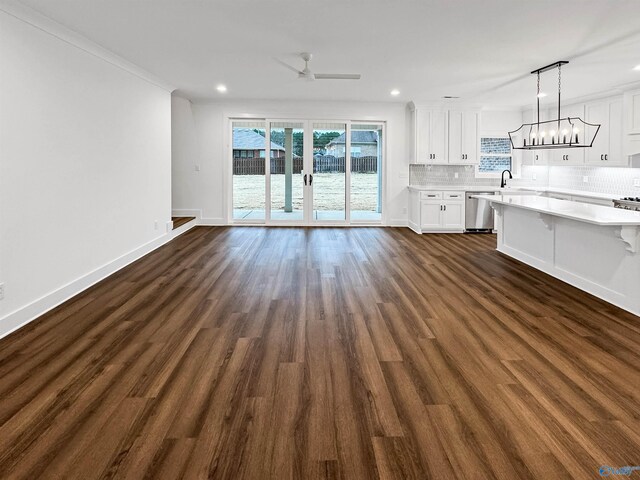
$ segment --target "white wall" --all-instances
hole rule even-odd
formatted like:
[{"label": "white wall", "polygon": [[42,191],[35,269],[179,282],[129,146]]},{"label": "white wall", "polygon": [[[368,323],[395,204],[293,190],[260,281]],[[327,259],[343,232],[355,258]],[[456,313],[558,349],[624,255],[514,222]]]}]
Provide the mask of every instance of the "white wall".
[{"label": "white wall", "polygon": [[199,175],[195,168],[199,163],[200,156],[198,139],[196,135],[196,127],[190,100],[181,97],[174,94],[171,100],[172,180],[172,203],[174,210],[178,212],[179,206],[190,205],[199,205],[201,197]]},{"label": "white wall", "polygon": [[[406,224],[407,215],[403,210],[407,204],[408,166],[409,165],[406,134],[406,110],[402,103],[323,102],[265,101],[256,100],[230,101],[211,103],[190,103],[186,100],[174,97],[173,105],[174,151],[172,175],[180,181],[174,182],[173,197],[173,210],[179,213],[201,209],[203,220],[208,223],[227,223],[227,183],[225,179],[230,167],[230,159],[225,156],[228,142],[228,117],[233,117],[327,119],[339,119],[365,121],[386,121],[386,177],[385,181],[386,203],[383,207],[388,224]],[[195,171],[195,165],[200,165],[200,172]]]},{"label": "white wall", "polygon": [[485,110],[481,112],[481,117],[480,136],[502,135],[506,136],[508,132],[519,128],[523,120],[522,112],[519,110]]},{"label": "white wall", "polygon": [[0,281],[5,283],[5,299],[0,302],[0,335],[31,319],[89,284],[128,254],[132,254],[166,236],[166,226],[171,214],[171,105],[168,91],[114,64],[7,13],[0,9]]}]

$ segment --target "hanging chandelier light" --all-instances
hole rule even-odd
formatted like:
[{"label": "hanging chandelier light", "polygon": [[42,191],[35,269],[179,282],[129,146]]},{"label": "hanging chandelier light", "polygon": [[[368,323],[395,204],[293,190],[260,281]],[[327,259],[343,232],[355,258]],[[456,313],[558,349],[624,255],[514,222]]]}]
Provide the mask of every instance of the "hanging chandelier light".
[{"label": "hanging chandelier light", "polygon": [[[524,124],[516,130],[508,132],[513,149],[536,150],[563,148],[588,148],[592,146],[601,125],[588,123],[578,117],[561,117],[561,68],[569,61],[559,61],[531,72],[537,75],[537,122],[528,124]],[[542,96],[540,90],[540,74],[556,67],[558,71],[558,95],[557,118],[553,120],[540,121],[540,100]]]}]

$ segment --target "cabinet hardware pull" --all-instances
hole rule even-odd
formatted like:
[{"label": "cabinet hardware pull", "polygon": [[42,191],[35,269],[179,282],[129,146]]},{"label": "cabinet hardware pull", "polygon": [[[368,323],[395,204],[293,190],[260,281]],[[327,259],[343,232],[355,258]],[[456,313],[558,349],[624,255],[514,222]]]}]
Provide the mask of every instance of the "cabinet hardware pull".
[{"label": "cabinet hardware pull", "polygon": [[602,153],[601,155],[601,161],[605,160],[604,159],[604,155]]},{"label": "cabinet hardware pull", "polygon": [[605,160],[609,161],[608,160],[608,154],[605,154]]}]

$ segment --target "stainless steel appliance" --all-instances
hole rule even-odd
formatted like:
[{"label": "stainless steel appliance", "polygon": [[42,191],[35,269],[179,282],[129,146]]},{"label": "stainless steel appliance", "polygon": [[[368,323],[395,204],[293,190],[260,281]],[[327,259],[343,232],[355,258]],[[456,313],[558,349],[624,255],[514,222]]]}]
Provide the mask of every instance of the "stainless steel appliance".
[{"label": "stainless steel appliance", "polygon": [[613,201],[615,209],[617,208],[636,211],[640,211],[640,197],[625,197],[625,198],[618,200]]},{"label": "stainless steel appliance", "polygon": [[488,201],[473,198],[473,195],[495,195],[495,191],[489,191],[485,192],[465,192],[465,232],[472,233],[491,233],[494,227],[494,213]]}]

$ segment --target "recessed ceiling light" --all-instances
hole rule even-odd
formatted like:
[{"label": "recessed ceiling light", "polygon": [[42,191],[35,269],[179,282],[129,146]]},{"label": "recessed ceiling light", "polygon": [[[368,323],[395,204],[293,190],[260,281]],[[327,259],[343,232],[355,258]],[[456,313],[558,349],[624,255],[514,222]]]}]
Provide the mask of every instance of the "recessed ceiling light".
[{"label": "recessed ceiling light", "polygon": [[227,92],[227,87],[225,85],[219,84],[221,85],[216,86],[216,90],[221,93],[223,93]]},{"label": "recessed ceiling light", "polygon": [[543,98],[547,96],[547,94],[543,92],[541,92],[537,94],[538,99],[539,98]]},{"label": "recessed ceiling light", "polygon": [[398,89],[394,89],[389,93],[393,96],[396,96],[400,94],[400,91]]},{"label": "recessed ceiling light", "polygon": [[640,65],[638,65],[634,67],[633,70],[636,71],[640,71]]}]

